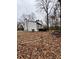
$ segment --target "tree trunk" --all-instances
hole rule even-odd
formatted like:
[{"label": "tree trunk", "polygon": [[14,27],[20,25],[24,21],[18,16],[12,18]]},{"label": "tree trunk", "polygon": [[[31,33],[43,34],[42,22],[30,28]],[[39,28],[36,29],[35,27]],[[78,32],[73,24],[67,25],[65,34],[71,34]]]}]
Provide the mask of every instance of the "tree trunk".
[{"label": "tree trunk", "polygon": [[49,30],[49,23],[48,16],[48,12],[47,14],[47,30]]},{"label": "tree trunk", "polygon": [[26,20],[27,32],[28,30],[28,20]]}]

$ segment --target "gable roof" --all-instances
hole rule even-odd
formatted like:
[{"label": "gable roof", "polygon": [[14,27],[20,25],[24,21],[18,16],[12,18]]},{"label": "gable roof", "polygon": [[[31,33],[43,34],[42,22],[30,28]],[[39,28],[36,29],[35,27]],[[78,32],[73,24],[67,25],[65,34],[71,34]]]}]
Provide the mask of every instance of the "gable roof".
[{"label": "gable roof", "polygon": [[36,20],[36,23],[39,25],[43,25],[42,21],[40,20]]}]

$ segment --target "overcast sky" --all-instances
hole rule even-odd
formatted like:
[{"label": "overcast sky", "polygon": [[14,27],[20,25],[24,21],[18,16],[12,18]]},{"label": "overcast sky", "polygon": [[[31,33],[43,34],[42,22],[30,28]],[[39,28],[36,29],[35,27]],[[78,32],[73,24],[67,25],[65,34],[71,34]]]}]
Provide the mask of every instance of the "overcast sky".
[{"label": "overcast sky", "polygon": [[[36,7],[37,3],[36,0],[17,0],[17,20],[21,19],[22,21],[21,17],[22,19],[22,16],[23,14],[28,15],[32,13],[32,12],[35,13],[36,19],[34,20],[38,20],[38,19],[43,21],[44,24],[45,22],[45,15],[43,11],[43,13],[39,12],[37,8],[36,9],[37,5]],[[58,0],[53,0],[56,1]],[[51,5],[50,4],[50,6],[51,6]]]},{"label": "overcast sky", "polygon": [[[42,18],[39,12],[37,12],[36,3],[36,1],[34,0],[17,0],[17,19],[20,19],[23,14],[31,14],[29,13],[34,12],[36,15],[37,19],[40,19],[38,18],[42,19]],[[43,16],[43,15],[42,14],[42,16]]]}]

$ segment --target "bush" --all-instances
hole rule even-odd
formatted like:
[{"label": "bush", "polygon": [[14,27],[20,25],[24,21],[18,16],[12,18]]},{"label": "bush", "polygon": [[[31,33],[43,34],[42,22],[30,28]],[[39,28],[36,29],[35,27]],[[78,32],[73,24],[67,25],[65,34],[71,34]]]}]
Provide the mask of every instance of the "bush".
[{"label": "bush", "polygon": [[57,26],[53,27],[52,25],[49,29],[50,30],[57,30],[61,31],[61,27]]}]

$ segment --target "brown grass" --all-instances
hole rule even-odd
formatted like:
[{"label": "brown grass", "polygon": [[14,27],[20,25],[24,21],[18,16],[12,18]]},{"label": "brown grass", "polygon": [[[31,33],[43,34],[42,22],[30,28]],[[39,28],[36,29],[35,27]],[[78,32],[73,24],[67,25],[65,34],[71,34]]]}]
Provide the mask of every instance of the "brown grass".
[{"label": "brown grass", "polygon": [[51,32],[17,32],[17,58],[20,59],[61,59],[60,56],[61,58],[60,54],[61,55],[60,49],[61,51],[61,43],[60,45],[61,41],[61,38],[59,37],[57,38],[56,36],[54,40],[51,34]]}]

